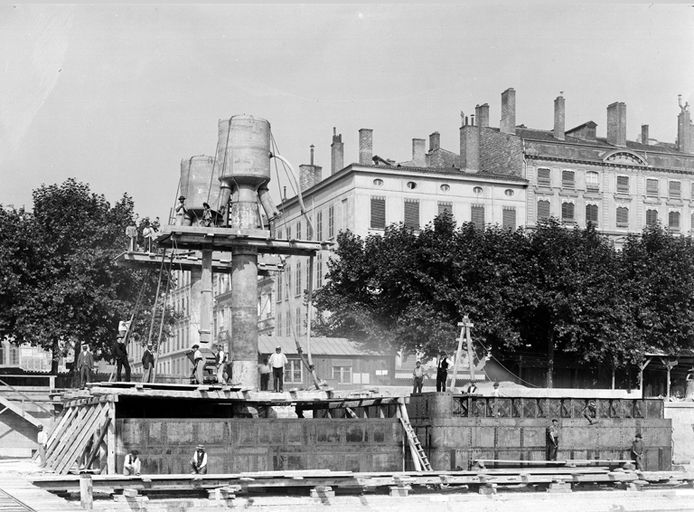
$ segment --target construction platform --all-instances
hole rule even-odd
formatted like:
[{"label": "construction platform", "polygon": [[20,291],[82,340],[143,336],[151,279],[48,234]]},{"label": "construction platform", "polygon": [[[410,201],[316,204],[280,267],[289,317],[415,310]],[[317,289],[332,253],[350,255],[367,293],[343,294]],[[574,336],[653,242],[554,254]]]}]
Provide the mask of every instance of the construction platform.
[{"label": "construction platform", "polygon": [[[174,250],[173,253],[168,253],[132,251],[127,251],[119,254],[115,259],[117,263],[138,268],[146,268],[159,269],[162,265],[162,260],[165,265],[175,270],[189,271],[198,270],[202,267],[202,258],[198,252],[184,250]],[[268,254],[259,257],[258,264],[259,275],[265,275],[283,270],[284,266],[279,257]],[[228,252],[224,253],[214,252],[211,262],[212,273],[230,274],[232,270],[231,256]]]}]

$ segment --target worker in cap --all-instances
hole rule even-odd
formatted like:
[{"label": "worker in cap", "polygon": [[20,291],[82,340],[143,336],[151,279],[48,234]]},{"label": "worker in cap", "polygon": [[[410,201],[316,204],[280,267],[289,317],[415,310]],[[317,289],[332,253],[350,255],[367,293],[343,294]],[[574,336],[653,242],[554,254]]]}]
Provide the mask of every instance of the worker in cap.
[{"label": "worker in cap", "polygon": [[207,474],[207,455],[204,449],[204,445],[199,444],[196,448],[191,461],[192,474]]},{"label": "worker in cap", "polygon": [[274,353],[269,357],[268,363],[272,369],[273,375],[273,384],[275,392],[283,392],[283,376],[284,368],[288,363],[286,355],[282,353],[281,346],[277,346]]},{"label": "worker in cap", "polygon": [[632,442],[631,455],[637,470],[645,470],[644,460],[645,446],[642,439],[642,434],[640,433],[636,433],[634,441]]},{"label": "worker in cap", "polygon": [[85,387],[87,383],[90,383],[92,371],[94,364],[93,354],[89,350],[89,345],[86,343],[82,343],[82,350],[79,354],[77,361],[77,374],[79,377],[79,387]]},{"label": "worker in cap", "polygon": [[185,205],[185,196],[181,195],[178,199],[179,202],[175,209],[176,215],[176,225],[180,225],[191,226],[192,220],[190,214]]},{"label": "worker in cap", "polygon": [[446,387],[447,375],[449,365],[445,351],[441,351],[439,361],[437,367],[437,371],[436,384],[437,392],[446,391]]}]

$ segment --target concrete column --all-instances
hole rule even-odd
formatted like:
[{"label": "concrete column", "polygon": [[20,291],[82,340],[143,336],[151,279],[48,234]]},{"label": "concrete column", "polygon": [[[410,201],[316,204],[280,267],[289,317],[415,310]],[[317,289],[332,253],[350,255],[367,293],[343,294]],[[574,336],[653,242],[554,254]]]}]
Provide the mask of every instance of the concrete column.
[{"label": "concrete column", "polygon": [[373,130],[364,128],[359,130],[359,163],[362,165],[372,165],[373,163],[372,156],[373,158]]},{"label": "concrete column", "polygon": [[212,250],[202,250],[201,267],[200,292],[200,311],[199,338],[201,344],[209,344],[212,340],[212,320],[213,298],[212,273]]},{"label": "concrete column", "polygon": [[258,356],[257,341],[258,337],[257,288],[257,275],[258,257],[256,248],[238,246],[232,249],[232,259],[231,288],[234,292],[231,297],[231,344],[230,355],[232,362],[232,382],[246,388],[256,388],[258,384],[257,368]]}]

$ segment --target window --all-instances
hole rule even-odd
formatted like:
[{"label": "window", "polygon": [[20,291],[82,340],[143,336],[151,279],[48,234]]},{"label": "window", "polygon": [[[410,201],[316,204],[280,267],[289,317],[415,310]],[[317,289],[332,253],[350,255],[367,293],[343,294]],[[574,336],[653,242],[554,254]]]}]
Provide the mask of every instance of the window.
[{"label": "window", "polygon": [[323,236],[323,218],[322,211],[318,211],[316,214],[316,237],[319,241],[324,239]]},{"label": "window", "polygon": [[292,270],[289,262],[286,262],[284,272],[285,283],[284,284],[284,291],[286,294],[286,298],[289,299],[291,294],[292,288]]},{"label": "window", "polygon": [[506,229],[515,230],[516,226],[516,211],[514,207],[504,207],[502,211],[502,226]]},{"label": "window", "polygon": [[404,204],[404,222],[405,226],[414,229],[419,229],[419,201],[412,199],[405,199]]},{"label": "window", "polygon": [[646,182],[646,193],[647,197],[658,197],[658,180],[656,179],[647,179]]},{"label": "window", "polygon": [[551,170],[548,168],[538,168],[537,173],[538,171],[538,186],[543,187],[551,187]]},{"label": "window", "polygon": [[303,317],[301,307],[297,307],[295,311],[295,336],[299,336],[303,334]]},{"label": "window", "polygon": [[444,192],[448,192],[450,189],[450,185],[446,184],[441,184],[440,186],[440,190]]},{"label": "window", "polygon": [[283,327],[284,327],[282,323],[282,313],[283,312],[279,311],[276,316],[276,324],[275,322],[277,335],[280,336],[285,335],[282,331]]},{"label": "window", "polygon": [[288,225],[286,228],[287,234],[286,233],[286,238],[287,240],[291,240],[292,238],[291,230],[291,226]]},{"label": "window", "polygon": [[370,229],[385,229],[385,197],[371,197]]},{"label": "window", "polygon": [[471,221],[476,228],[480,229],[484,229],[485,225],[484,210],[484,206],[478,205],[472,205],[471,208]]},{"label": "window", "polygon": [[288,383],[303,383],[303,370],[302,365],[300,359],[288,359],[288,363],[285,367],[284,376],[284,381]]},{"label": "window", "polygon": [[586,189],[589,191],[598,191],[600,187],[599,186],[599,172],[589,171],[586,174]]},{"label": "window", "polygon": [[657,210],[653,209],[648,209],[646,212],[646,225],[649,226],[654,226],[657,224],[658,220],[658,214]]},{"label": "window", "polygon": [[352,383],[352,366],[332,366],[332,379],[336,380],[339,383],[348,384]]},{"label": "window", "polygon": [[292,334],[291,313],[290,309],[286,313],[285,324],[285,332],[287,336],[291,336]]},{"label": "window", "polygon": [[19,347],[14,346],[10,346],[9,349],[9,359],[8,364],[12,366],[19,366]]},{"label": "window", "polygon": [[482,193],[483,191],[482,187],[477,186],[473,188],[473,192],[478,195]]},{"label": "window", "polygon": [[296,238],[299,240],[303,239],[302,238],[302,228],[301,221],[298,221],[296,225]]},{"label": "window", "polygon": [[299,296],[303,293],[302,285],[301,262],[302,261],[297,261],[295,267],[295,281],[294,279],[295,291],[294,289],[295,296]]},{"label": "window", "polygon": [[506,189],[504,192],[505,196],[510,197],[514,196],[515,193],[514,190],[510,189]]},{"label": "window", "polygon": [[318,252],[316,256],[316,288],[322,287],[323,275],[323,270],[322,253]]},{"label": "window", "polygon": [[616,226],[623,228],[628,228],[629,224],[629,209],[626,207],[617,207],[616,212]]},{"label": "window", "polygon": [[380,186],[379,187],[383,185],[383,180],[379,178],[377,178],[373,180],[373,184],[376,186]]},{"label": "window", "polygon": [[335,225],[334,210],[334,206],[330,206],[328,210],[328,239],[331,240],[333,239],[335,235],[334,230]]},{"label": "window", "polygon": [[550,202],[547,200],[539,200],[537,203],[537,219],[548,219],[550,216]]},{"label": "window", "polygon": [[344,198],[341,202],[342,208],[341,207],[342,213],[342,222],[341,224],[342,228],[346,230],[348,227],[347,222],[348,224],[348,200]]},{"label": "window", "polygon": [[593,204],[586,204],[586,223],[591,223],[597,226],[598,224],[598,206]]},{"label": "window", "polygon": [[679,231],[680,227],[680,212],[675,211],[671,211],[668,215],[668,224],[670,229],[673,230]]},{"label": "window", "polygon": [[452,203],[450,202],[443,202],[439,201],[438,204],[438,215],[441,215],[442,213],[447,212],[448,214],[452,214]]},{"label": "window", "polygon": [[567,223],[574,223],[575,219],[574,215],[575,205],[569,202],[563,202],[562,205],[562,222]]},{"label": "window", "polygon": [[406,185],[408,189],[414,189],[418,186],[417,185],[415,182],[411,181],[408,181]]},{"label": "window", "polygon": [[629,194],[629,177],[627,176],[617,176],[617,185],[616,189],[618,194]]},{"label": "window", "polygon": [[281,271],[277,273],[277,282],[276,280],[277,286],[276,301],[279,302],[283,301],[282,300],[283,294],[283,272]]},{"label": "window", "polygon": [[573,189],[575,188],[575,175],[574,171],[566,170],[562,170],[562,188]]},{"label": "window", "polygon": [[681,199],[681,182],[679,181],[669,181],[669,197],[672,199]]}]

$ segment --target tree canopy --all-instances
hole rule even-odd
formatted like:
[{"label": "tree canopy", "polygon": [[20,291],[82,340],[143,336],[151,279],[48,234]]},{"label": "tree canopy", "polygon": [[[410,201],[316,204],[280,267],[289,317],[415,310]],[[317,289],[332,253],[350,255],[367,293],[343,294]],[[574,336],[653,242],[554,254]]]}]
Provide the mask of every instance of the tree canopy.
[{"label": "tree canopy", "polygon": [[[112,206],[102,195],[91,192],[89,185],[69,179],[60,185],[43,185],[33,192],[33,212],[0,208],[0,335],[7,336],[16,344],[27,343],[53,351],[52,371],[56,372],[62,345],[67,342],[76,344],[88,342],[97,356],[109,357],[118,329],[118,322],[131,316],[138,294],[143,286],[142,310],[138,316],[133,330],[146,337],[158,276],[146,270],[132,269],[116,264],[114,259],[127,245],[125,227],[133,224],[134,206],[132,199],[126,194]],[[168,311],[167,330],[173,319]]]},{"label": "tree canopy", "polygon": [[328,264],[327,284],[315,294],[315,304],[322,313],[315,328],[323,334],[353,337],[363,341],[430,355],[454,349],[458,332],[457,323],[467,314],[474,323],[475,339],[499,354],[530,353],[545,354],[550,377],[555,351],[585,364],[606,364],[618,368],[636,364],[647,350],[673,352],[692,345],[694,337],[694,249],[691,238],[672,235],[658,226],[627,238],[621,251],[590,225],[585,229],[567,228],[554,220],[545,221],[532,230],[509,230],[494,226],[481,230],[468,223],[457,227],[450,215],[444,213],[417,233],[401,224],[388,227],[382,235],[358,236],[350,232],[339,233],[336,255]]}]

